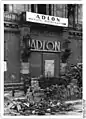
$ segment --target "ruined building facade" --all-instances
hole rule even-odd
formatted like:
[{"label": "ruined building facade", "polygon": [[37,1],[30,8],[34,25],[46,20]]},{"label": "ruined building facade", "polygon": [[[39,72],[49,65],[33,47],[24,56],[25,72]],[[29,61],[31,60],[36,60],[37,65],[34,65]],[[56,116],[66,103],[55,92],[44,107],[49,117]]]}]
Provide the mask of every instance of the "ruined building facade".
[{"label": "ruined building facade", "polygon": [[[7,68],[5,72],[5,83],[9,83],[14,82],[20,83],[21,81],[21,75],[23,74],[28,75],[29,73],[31,77],[38,77],[41,75],[45,75],[59,77],[60,73],[61,65],[62,63],[66,63],[69,65],[78,63],[82,63],[82,5],[80,4],[4,4],[4,55],[4,60],[6,63]],[[30,12],[38,14],[44,15],[45,18],[47,14],[48,15],[48,19],[51,18],[50,16],[53,16],[53,19],[57,17],[58,19],[60,18],[64,18],[68,19],[68,26],[66,27],[52,25],[39,23],[29,22],[26,21],[26,12]],[[23,56],[22,53],[24,51],[23,46],[23,41],[25,37],[25,35],[29,35],[27,39],[31,39],[34,43],[33,50],[30,51],[30,53],[26,54],[27,48]],[[69,56],[67,60],[63,57],[64,52],[65,52],[68,51],[70,55]],[[36,46],[36,49],[39,42],[41,49],[40,51],[36,50],[35,49]],[[45,48],[43,50],[43,44],[45,44]],[[59,43],[58,46],[55,44],[60,42],[60,47]],[[57,51],[56,53],[55,51],[55,47]]]}]

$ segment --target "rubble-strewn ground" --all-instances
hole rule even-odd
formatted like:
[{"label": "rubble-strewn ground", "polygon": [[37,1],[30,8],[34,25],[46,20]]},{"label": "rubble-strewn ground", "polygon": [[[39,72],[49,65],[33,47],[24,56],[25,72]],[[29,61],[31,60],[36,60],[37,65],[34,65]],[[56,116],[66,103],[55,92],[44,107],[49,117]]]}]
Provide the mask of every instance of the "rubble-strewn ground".
[{"label": "rubble-strewn ground", "polygon": [[[52,78],[46,77],[48,78],[42,76],[38,78],[34,79],[32,77],[31,82],[31,86],[29,86],[26,90],[26,85],[27,83],[25,79],[24,81],[24,87],[23,91],[15,91],[14,97],[12,97],[12,92],[10,91],[4,92],[4,115],[23,115],[27,116],[32,115],[69,115],[79,115],[81,116],[83,108],[82,99],[81,101],[82,97],[82,67],[80,66],[74,66],[65,74],[67,75],[62,76],[58,79],[59,78],[51,77]],[[23,93],[26,92],[25,94]]]},{"label": "rubble-strewn ground", "polygon": [[5,92],[4,95],[4,115],[8,115],[6,116],[11,115],[11,116],[18,115],[16,116],[22,115],[26,116],[33,115],[65,115],[63,114],[68,115],[81,115],[82,113],[82,100],[73,100],[69,101],[61,102],[57,100],[58,101],[54,100],[56,101],[51,100],[49,101],[41,100],[39,104],[38,102],[34,104],[32,101],[30,105],[29,101],[26,98],[26,97],[23,92],[24,91],[16,91],[15,96],[16,97],[12,97],[11,91],[9,92]]}]

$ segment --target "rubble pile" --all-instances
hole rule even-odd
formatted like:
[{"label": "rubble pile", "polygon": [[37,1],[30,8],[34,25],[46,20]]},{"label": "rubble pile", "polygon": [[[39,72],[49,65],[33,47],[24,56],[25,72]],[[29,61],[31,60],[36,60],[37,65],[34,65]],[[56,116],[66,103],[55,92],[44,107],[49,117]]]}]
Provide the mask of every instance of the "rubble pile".
[{"label": "rubble pile", "polygon": [[7,109],[9,106],[9,109],[8,114],[11,115],[9,114],[14,115],[23,115],[27,116],[32,115],[55,115],[62,112],[68,111],[72,110],[71,111],[73,110],[72,106],[74,105],[70,104],[66,104],[61,102],[62,101],[51,100],[47,100],[47,101],[43,99],[36,103],[34,102],[29,102],[28,100],[24,99],[14,99],[16,100],[12,100],[8,105],[7,103]]},{"label": "rubble pile", "polygon": [[[73,65],[69,66],[65,74],[60,77],[64,79],[67,81],[66,89],[67,91],[66,90],[67,94],[67,99],[68,97],[71,101],[72,97],[75,97],[75,99],[81,99],[82,97],[82,64],[80,63],[76,64],[78,65]],[[64,86],[64,83],[63,84]]]},{"label": "rubble pile", "polygon": [[[73,104],[65,103],[66,100],[72,100],[73,98],[77,99],[82,98],[82,85],[80,85],[80,83],[82,76],[80,67],[79,69],[74,68],[74,69],[69,73],[65,75],[69,75],[69,77],[69,79],[66,79],[71,81],[66,85],[64,85],[64,83],[60,85],[56,84],[57,83],[52,84],[51,82],[50,86],[46,81],[46,83],[45,87],[41,88],[37,80],[33,80],[31,81],[31,85],[27,90],[26,94],[23,98],[19,97],[21,98],[12,99],[8,98],[8,96],[5,97],[4,102],[4,109],[5,115],[23,115],[27,116],[32,115],[57,115],[63,113],[67,113],[69,111],[74,111]],[[73,72],[77,71],[76,72],[76,73]],[[43,85],[43,83],[40,84]],[[68,74],[72,74],[70,75]]]},{"label": "rubble pile", "polygon": [[25,116],[32,115],[55,115],[61,113],[66,113],[68,111],[72,111],[73,109],[73,105],[71,104],[66,104],[64,101],[64,96],[66,96],[62,94],[64,94],[63,88],[64,90],[64,86],[59,87],[58,85],[52,85],[51,87],[47,87],[47,88],[43,90],[39,88],[37,89],[36,87],[35,90],[31,87],[29,87],[27,92],[24,98],[22,99],[17,98],[12,100],[7,101],[7,103],[5,105],[5,109],[7,109],[6,113],[4,114],[15,115],[27,115]]},{"label": "rubble pile", "polygon": [[76,65],[71,65],[68,69],[65,75],[65,77],[68,81],[68,78],[70,83],[72,79],[76,79],[77,80],[77,84],[80,89],[82,86],[82,64],[78,64]]}]

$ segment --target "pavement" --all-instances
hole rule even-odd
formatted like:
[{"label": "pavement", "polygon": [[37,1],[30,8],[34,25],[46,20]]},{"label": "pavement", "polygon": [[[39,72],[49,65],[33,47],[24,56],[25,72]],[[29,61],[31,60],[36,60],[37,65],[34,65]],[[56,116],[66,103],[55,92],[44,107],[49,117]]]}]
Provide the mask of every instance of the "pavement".
[{"label": "pavement", "polygon": [[81,99],[77,100],[73,100],[64,102],[66,103],[70,103],[74,105],[73,106],[74,110],[72,111],[67,112],[67,115],[71,114],[74,115],[81,115],[82,114],[83,106],[83,100],[79,100]]}]

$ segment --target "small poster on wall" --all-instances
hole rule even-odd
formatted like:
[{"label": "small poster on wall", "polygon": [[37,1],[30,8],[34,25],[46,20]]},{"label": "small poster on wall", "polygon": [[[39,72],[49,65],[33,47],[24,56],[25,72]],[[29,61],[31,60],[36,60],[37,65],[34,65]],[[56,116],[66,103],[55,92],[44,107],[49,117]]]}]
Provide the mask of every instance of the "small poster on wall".
[{"label": "small poster on wall", "polygon": [[29,72],[29,63],[22,63],[21,66],[21,73],[24,74],[28,74]]},{"label": "small poster on wall", "polygon": [[49,77],[53,77],[54,75],[54,60],[45,60],[45,76]]},{"label": "small poster on wall", "polygon": [[7,63],[8,62],[4,61],[4,71],[7,71]]}]

